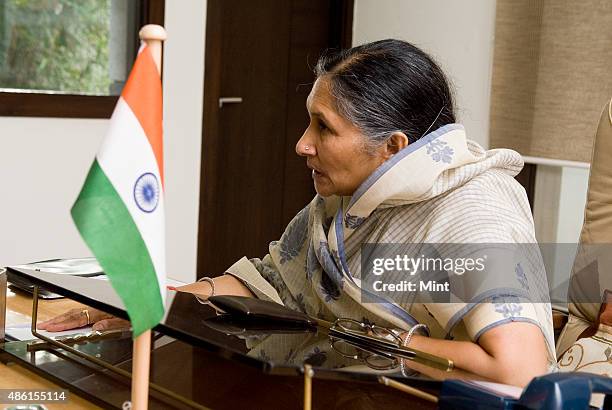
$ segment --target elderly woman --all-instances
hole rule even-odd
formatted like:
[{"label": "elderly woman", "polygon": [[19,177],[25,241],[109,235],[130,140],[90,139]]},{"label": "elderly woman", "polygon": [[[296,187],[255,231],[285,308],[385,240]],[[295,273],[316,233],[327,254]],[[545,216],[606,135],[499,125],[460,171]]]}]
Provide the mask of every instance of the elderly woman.
[{"label": "elderly woman", "polygon": [[[289,224],[280,240],[270,244],[269,253],[262,259],[240,259],[222,275],[178,288],[206,297],[214,293],[249,296],[271,300],[323,319],[350,318],[398,329],[408,346],[454,360],[456,367],[491,380],[523,386],[535,376],[546,373],[555,360],[550,305],[532,300],[505,300],[506,293],[493,287],[476,303],[439,303],[391,301],[383,297],[372,303],[362,303],[361,253],[363,243],[535,243],[533,222],[524,189],[513,179],[524,163],[517,152],[502,149],[487,151],[466,137],[464,128],[455,122],[453,98],[446,78],[434,61],[421,50],[403,41],[385,40],[322,56],[316,67],[316,79],[306,103],[311,122],[295,146],[297,154],[304,157],[312,173],[317,195]],[[524,286],[537,286],[542,280],[539,269],[525,269],[519,278]],[[59,330],[76,324],[65,316],[42,324],[42,329]],[[428,325],[430,337],[408,331],[418,323]]]}]

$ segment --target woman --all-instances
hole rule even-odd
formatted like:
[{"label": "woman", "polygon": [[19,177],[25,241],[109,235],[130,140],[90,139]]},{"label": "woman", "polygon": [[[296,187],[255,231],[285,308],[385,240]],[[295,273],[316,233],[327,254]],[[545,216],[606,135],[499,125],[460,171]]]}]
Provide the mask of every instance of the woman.
[{"label": "woman", "polygon": [[[533,221],[524,191],[513,178],[522,168],[522,159],[516,152],[508,150],[485,151],[477,144],[466,139],[463,127],[455,123],[453,98],[444,74],[431,58],[414,46],[398,40],[384,40],[323,56],[315,67],[317,77],[306,103],[311,122],[295,147],[311,170],[317,195],[290,223],[280,240],[270,244],[269,253],[262,259],[241,259],[229,268],[225,275],[179,288],[206,297],[214,293],[253,296],[274,301],[324,319],[351,318],[398,329],[408,346],[452,359],[456,367],[492,380],[522,386],[538,375],[545,373],[555,360],[550,305],[489,286],[477,303],[419,303],[378,297],[375,303],[362,303],[361,244],[369,243],[535,243]],[[525,288],[541,286],[542,271],[526,261],[517,280]],[[77,312],[41,324],[42,329],[62,330],[84,320]],[[408,331],[418,323],[427,324],[431,338]]]}]

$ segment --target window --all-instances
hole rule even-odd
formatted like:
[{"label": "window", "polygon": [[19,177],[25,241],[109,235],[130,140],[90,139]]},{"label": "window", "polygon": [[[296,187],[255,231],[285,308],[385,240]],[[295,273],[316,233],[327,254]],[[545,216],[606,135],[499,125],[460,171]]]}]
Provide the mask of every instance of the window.
[{"label": "window", "polygon": [[40,116],[105,118],[109,117],[125,82],[139,45],[137,33],[141,25],[148,23],[163,24],[163,0],[2,0],[0,4],[0,116]]}]

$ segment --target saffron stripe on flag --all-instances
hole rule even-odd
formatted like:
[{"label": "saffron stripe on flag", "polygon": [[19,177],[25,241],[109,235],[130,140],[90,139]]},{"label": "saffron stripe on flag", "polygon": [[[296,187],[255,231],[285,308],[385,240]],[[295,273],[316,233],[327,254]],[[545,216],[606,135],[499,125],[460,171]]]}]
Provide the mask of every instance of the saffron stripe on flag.
[{"label": "saffron stripe on flag", "polygon": [[[93,252],[102,267],[109,277],[114,288],[125,304],[129,314],[135,336],[157,325],[163,317],[164,307],[160,286],[164,283],[159,284],[156,271],[144,241],[126,206],[101,168],[98,162],[94,161],[81,192],[71,211],[73,219],[82,237]],[[109,232],[112,232],[112,240],[109,240]]]},{"label": "saffron stripe on flag", "polygon": [[147,137],[152,148],[159,168],[159,172],[163,186],[164,184],[162,122],[162,92],[160,76],[150,51],[148,47],[144,47],[135,62],[130,75],[125,85],[121,95],[129,106],[141,125]]}]

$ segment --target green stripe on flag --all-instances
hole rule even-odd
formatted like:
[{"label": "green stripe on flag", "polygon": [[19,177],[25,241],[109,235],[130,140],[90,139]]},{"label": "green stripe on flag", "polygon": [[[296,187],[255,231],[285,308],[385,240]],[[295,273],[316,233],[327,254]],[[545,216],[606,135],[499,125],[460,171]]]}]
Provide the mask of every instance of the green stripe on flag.
[{"label": "green stripe on flag", "polygon": [[144,241],[127,208],[96,160],[92,165],[84,185],[71,211],[72,217],[81,235],[110,279],[111,283],[125,305],[132,324],[134,338],[158,324],[163,317],[164,309],[160,288],[152,261]]}]

